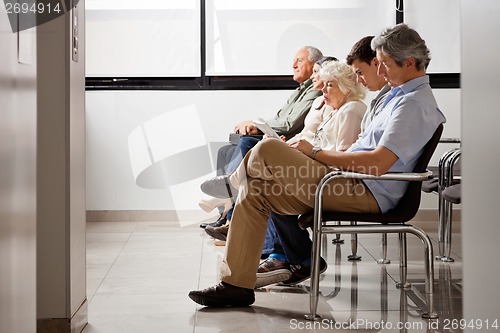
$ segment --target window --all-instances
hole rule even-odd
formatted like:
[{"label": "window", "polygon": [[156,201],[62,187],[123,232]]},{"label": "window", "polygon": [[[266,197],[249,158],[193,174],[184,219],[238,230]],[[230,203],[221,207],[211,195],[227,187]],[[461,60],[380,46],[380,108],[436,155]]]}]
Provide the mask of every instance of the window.
[{"label": "window", "polygon": [[355,41],[366,35],[373,35],[395,22],[395,0],[273,0],[236,1],[232,0],[207,0],[207,31],[206,35],[207,75],[290,75],[293,57],[299,47],[309,45],[319,48],[325,55],[331,55],[341,59],[345,58]]},{"label": "window", "polygon": [[459,87],[460,45],[459,7],[455,0],[423,0],[419,2],[396,0],[211,0],[86,0],[86,65],[87,89],[290,89],[296,85],[291,79],[291,64],[296,51],[302,46],[309,45],[319,48],[324,54],[344,59],[355,42],[365,35],[375,35],[396,22],[396,6],[403,6],[404,10],[398,18],[417,30],[426,41],[431,51],[432,60],[428,71],[431,75],[431,85],[442,87]]},{"label": "window", "polygon": [[86,0],[86,76],[92,77],[201,77],[200,24],[200,0],[184,0],[180,1],[170,0]]},{"label": "window", "polygon": [[404,21],[411,27],[417,30],[426,43],[431,52],[431,60],[428,70],[429,73],[459,73],[461,68],[460,65],[460,2],[455,0],[419,0],[418,2],[414,1],[405,1]]}]

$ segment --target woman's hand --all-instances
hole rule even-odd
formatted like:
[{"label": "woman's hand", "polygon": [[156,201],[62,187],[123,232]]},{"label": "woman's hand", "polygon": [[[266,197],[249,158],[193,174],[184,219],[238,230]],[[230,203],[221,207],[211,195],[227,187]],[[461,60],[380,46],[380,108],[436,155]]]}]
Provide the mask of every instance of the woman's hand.
[{"label": "woman's hand", "polygon": [[300,151],[304,154],[310,157],[311,158],[313,145],[307,141],[302,139],[301,139],[289,145],[292,147]]}]

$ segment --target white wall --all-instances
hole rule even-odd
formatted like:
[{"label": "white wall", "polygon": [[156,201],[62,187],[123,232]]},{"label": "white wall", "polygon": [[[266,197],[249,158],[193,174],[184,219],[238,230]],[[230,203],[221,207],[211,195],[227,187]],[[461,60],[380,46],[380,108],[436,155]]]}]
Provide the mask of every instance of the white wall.
[{"label": "white wall", "polygon": [[[500,50],[500,22],[497,17],[500,12],[500,3],[496,0],[484,0],[472,1],[462,0],[462,39],[463,139],[462,167],[463,185],[462,195],[463,203],[462,226],[462,239],[464,270],[464,299],[463,303],[464,317],[467,321],[488,319],[491,324],[495,319],[500,326],[500,291],[497,286],[500,275],[500,266],[497,255],[500,251],[500,224],[498,220],[498,203],[500,196],[500,179],[495,173],[500,163],[499,145],[500,141],[498,95],[500,84],[498,77],[500,73],[497,63]],[[469,326],[464,332],[494,331],[494,328],[477,330]]]},{"label": "white wall", "polygon": [[[197,209],[197,201],[202,195],[198,188],[201,181],[207,178],[215,163],[217,148],[227,140],[228,134],[237,122],[260,116],[264,118],[273,116],[289,95],[289,91],[87,91],[87,210],[152,210]],[[432,61],[429,70],[433,73],[460,71],[459,14],[459,3],[454,0],[422,0],[417,5],[412,2],[405,3],[405,17],[410,25],[418,30],[431,48]],[[324,17],[324,12],[306,11],[315,18],[341,25],[358,37],[343,34],[332,37],[333,45],[321,34],[312,37],[304,29],[294,34],[294,39],[311,41],[305,43],[319,46],[328,54],[328,46],[345,45],[340,51],[333,54],[345,54],[355,39],[367,34],[364,29],[378,33],[364,24],[358,25],[357,20],[368,11],[372,14],[372,6],[387,13],[387,18],[377,14],[378,24],[393,20],[393,1],[381,0],[376,3],[359,6],[360,15],[346,16],[341,20],[336,16]],[[460,89],[441,89],[435,91],[437,101],[449,120],[444,133],[444,137],[460,137]],[[224,33],[220,32],[221,44],[223,39],[227,48],[223,51],[233,58],[241,48],[237,41],[226,42]],[[421,207],[431,209],[437,208],[437,197],[432,194],[424,194]],[[243,19],[231,11],[230,22],[237,25],[243,35],[248,32]],[[431,163],[436,164],[440,156],[454,146],[440,145]],[[260,43],[275,40],[271,36],[259,37],[252,29],[252,37]],[[338,1],[330,5],[358,6],[362,2]],[[220,10],[240,8],[231,2],[221,2],[230,7],[218,6]],[[262,2],[255,5],[268,15],[273,5],[268,8]],[[258,54],[262,57],[270,49],[266,46]],[[296,19],[294,11],[285,13]],[[251,60],[260,63],[255,55]],[[267,21],[267,16],[257,19]],[[314,6],[314,2],[306,6]]]},{"label": "white wall", "polygon": [[[0,7],[0,179],[0,332],[36,333],[36,124],[37,120],[36,107],[36,27],[21,33],[20,36],[12,31],[5,8],[2,3]],[[20,42],[22,52],[18,52]]]},{"label": "white wall", "polygon": [[[86,107],[87,147],[87,210],[185,210],[198,209],[197,200],[203,196],[198,186],[213,171],[218,147],[227,141],[228,135],[237,122],[258,117],[271,118],[290,95],[290,91],[224,91],[88,91]],[[434,91],[438,102],[448,119],[444,135],[448,137],[460,137],[460,89],[440,89]],[[181,170],[165,174],[166,166],[149,167],[148,182],[143,181],[141,186],[137,185],[131,162],[131,153],[136,160],[133,164],[138,171],[150,166],[152,158],[157,166],[163,161],[182,165]],[[436,208],[436,195],[424,195],[422,208]],[[450,146],[442,146],[436,154],[435,164],[441,154]],[[144,142],[144,132],[150,142]],[[173,147],[180,147],[179,152]]]},{"label": "white wall", "polygon": [[[242,120],[251,120],[254,116],[271,117],[279,109],[290,93],[289,91],[208,91],[200,92],[178,91],[125,91],[121,92],[87,92],[86,120],[87,130],[87,210],[152,210],[197,209],[197,200],[202,195],[199,189],[200,180],[195,179],[182,185],[168,185],[176,182],[176,175],[158,175],[157,181],[160,188],[164,182],[169,183],[163,188],[150,189],[136,186],[129,153],[143,150],[144,144],[137,147],[129,146],[129,138],[132,132],[152,119],[173,116],[164,123],[164,138],[151,139],[150,145],[160,145],[166,148],[179,146],[194,138],[197,146],[200,142],[206,147],[205,154],[199,157],[196,151],[188,152],[183,161],[175,162],[184,164],[194,177],[205,179],[214,168],[218,147],[228,141],[228,135],[236,123]],[[213,163],[200,169],[198,165],[211,159]],[[182,134],[171,135],[181,128]],[[150,161],[146,151],[146,163]],[[189,162],[194,158],[195,162]]]}]

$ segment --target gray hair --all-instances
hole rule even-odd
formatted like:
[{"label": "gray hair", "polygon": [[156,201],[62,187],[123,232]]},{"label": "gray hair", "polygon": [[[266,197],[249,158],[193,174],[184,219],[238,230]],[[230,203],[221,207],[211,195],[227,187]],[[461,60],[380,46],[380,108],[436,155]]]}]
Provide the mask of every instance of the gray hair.
[{"label": "gray hair", "polygon": [[316,63],[319,59],[323,57],[323,55],[321,51],[317,48],[312,46],[304,46],[303,48],[308,50],[309,55],[308,56],[308,60],[312,63]]},{"label": "gray hair", "polygon": [[404,60],[413,57],[416,61],[416,67],[418,71],[427,68],[431,59],[429,50],[427,47],[425,42],[416,31],[408,27],[408,25],[402,23],[385,29],[381,34],[373,38],[371,45],[372,50],[380,50],[385,54],[393,58],[398,66],[402,66]]},{"label": "gray hair", "polygon": [[326,82],[329,81],[335,81],[343,94],[348,95],[348,100],[361,100],[365,98],[366,92],[365,88],[361,84],[357,82],[357,77],[351,67],[344,62],[336,61],[331,61],[326,63],[321,67],[320,72],[320,79]]}]

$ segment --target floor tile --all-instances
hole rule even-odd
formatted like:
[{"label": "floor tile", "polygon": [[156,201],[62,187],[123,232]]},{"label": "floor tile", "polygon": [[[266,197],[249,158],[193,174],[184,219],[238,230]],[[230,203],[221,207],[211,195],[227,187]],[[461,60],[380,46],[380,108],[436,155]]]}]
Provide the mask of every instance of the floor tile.
[{"label": "floor tile", "polygon": [[[435,271],[434,302],[441,319],[429,322],[421,317],[425,307],[425,278],[422,243],[414,237],[408,237],[408,281],[413,284],[410,290],[399,290],[396,284],[399,279],[398,238],[395,234],[388,237],[388,257],[392,260],[391,264],[381,265],[375,261],[381,256],[381,238],[378,234],[359,235],[357,253],[362,256],[362,261],[348,261],[347,257],[351,252],[351,235],[342,235],[344,245],[330,244],[335,235],[329,235],[324,239],[322,257],[328,262],[328,269],[320,278],[320,291],[317,312],[322,318],[318,321],[304,320],[304,314],[310,313],[310,282],[306,281],[294,287],[274,285],[256,289],[256,301],[253,306],[241,308],[208,308],[196,305],[186,296],[190,290],[205,288],[218,282],[218,272],[224,257],[225,247],[216,245],[196,223],[151,221],[147,222],[88,222],[87,227],[87,292],[89,303],[89,324],[83,333],[121,333],[192,332],[196,333],[223,332],[322,332],[330,330],[356,332],[449,332],[442,329],[444,320],[462,317],[462,268],[460,234],[454,233],[452,251],[456,261],[452,263],[433,262]],[[437,232],[430,233],[435,252],[438,247]],[[434,321],[439,329],[428,328]],[[407,325],[400,329],[397,325]]]}]

